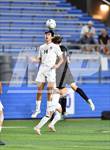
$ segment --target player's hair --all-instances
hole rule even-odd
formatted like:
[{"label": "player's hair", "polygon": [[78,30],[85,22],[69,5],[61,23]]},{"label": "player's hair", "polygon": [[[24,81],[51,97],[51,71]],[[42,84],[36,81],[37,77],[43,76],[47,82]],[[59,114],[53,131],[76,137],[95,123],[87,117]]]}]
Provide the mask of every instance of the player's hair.
[{"label": "player's hair", "polygon": [[62,41],[62,39],[64,38],[59,35],[55,35],[52,40],[52,42],[56,44],[60,44]]},{"label": "player's hair", "polygon": [[45,34],[50,33],[51,33],[52,37],[54,37],[54,33],[53,30],[49,30],[45,32]]}]

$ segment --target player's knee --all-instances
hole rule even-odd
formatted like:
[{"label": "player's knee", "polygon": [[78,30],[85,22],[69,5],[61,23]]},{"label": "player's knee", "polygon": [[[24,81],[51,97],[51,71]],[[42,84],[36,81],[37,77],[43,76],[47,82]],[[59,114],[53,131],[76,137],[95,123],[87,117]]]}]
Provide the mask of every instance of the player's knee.
[{"label": "player's knee", "polygon": [[49,87],[47,88],[48,94],[52,94],[53,92],[53,88],[51,87]]},{"label": "player's knee", "polygon": [[50,112],[46,112],[46,117],[48,117],[50,119],[52,115],[52,113]]},{"label": "player's knee", "polygon": [[38,93],[42,93],[43,88],[42,87],[38,87]]},{"label": "player's knee", "polygon": [[75,83],[73,83],[70,85],[73,90],[76,91],[78,87]]}]

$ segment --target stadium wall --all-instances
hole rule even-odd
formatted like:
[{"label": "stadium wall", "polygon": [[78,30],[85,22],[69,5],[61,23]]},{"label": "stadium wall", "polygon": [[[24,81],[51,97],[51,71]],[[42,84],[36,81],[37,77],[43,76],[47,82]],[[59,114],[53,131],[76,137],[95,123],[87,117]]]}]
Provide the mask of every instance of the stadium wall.
[{"label": "stadium wall", "polygon": [[[96,107],[96,111],[92,112],[88,104],[84,102],[84,100],[77,94],[70,91],[70,95],[72,96],[67,97],[67,109],[68,115],[64,117],[69,118],[74,118],[97,117],[101,117],[101,112],[107,110],[105,111],[110,111],[110,84],[81,84],[80,87],[83,88],[90,98],[92,98],[93,101]],[[3,93],[1,97],[2,102],[4,106],[4,109],[5,119],[30,119],[32,113],[35,108],[36,90],[36,86],[30,86],[24,85],[21,87],[10,87],[6,85],[4,85],[3,88]],[[41,118],[44,114],[45,116],[46,100],[46,94],[43,94],[43,96],[41,108],[42,111],[40,115],[38,115],[38,118]]]}]

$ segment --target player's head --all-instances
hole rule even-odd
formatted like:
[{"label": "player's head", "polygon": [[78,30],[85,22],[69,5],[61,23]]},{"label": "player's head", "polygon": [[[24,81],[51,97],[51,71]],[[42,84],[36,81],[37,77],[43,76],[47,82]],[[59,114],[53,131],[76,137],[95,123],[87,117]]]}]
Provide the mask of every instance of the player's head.
[{"label": "player's head", "polygon": [[52,42],[56,44],[60,44],[62,41],[62,39],[64,38],[59,35],[55,35],[52,40]]},{"label": "player's head", "polygon": [[46,42],[51,42],[54,36],[54,32],[51,30],[47,31],[45,33],[45,38]]},{"label": "player's head", "polygon": [[92,27],[93,26],[93,22],[91,21],[92,20],[88,21],[87,25],[89,26],[87,27]]},{"label": "player's head", "polygon": [[101,35],[107,35],[107,30],[106,29],[102,29],[101,31]]}]

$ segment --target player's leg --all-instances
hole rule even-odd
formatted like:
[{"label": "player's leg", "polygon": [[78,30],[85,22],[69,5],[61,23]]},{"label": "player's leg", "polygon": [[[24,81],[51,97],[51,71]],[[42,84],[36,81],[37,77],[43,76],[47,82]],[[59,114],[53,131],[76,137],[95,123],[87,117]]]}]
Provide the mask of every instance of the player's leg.
[{"label": "player's leg", "polygon": [[68,93],[68,92],[67,88],[63,87],[65,88],[61,88],[60,91],[61,96],[59,100],[59,102],[62,108],[62,114],[63,116],[66,112],[66,97]]},{"label": "player's leg", "polygon": [[57,106],[53,120],[52,120],[48,126],[48,127],[51,131],[56,132],[55,125],[59,120],[61,120],[62,109],[60,104],[58,102]]},{"label": "player's leg", "polygon": [[95,110],[95,106],[90,98],[89,99],[85,92],[74,83],[71,83],[70,85],[72,89],[80,95],[90,106],[93,111]]},{"label": "player's leg", "polygon": [[47,99],[48,97],[47,102],[47,111],[49,114],[51,107],[52,109],[52,97],[53,99],[52,95],[53,97],[53,92],[56,86],[56,73],[55,69],[52,69],[48,71],[47,76],[47,83],[48,81],[47,90]]},{"label": "player's leg", "polygon": [[46,124],[51,117],[51,113],[48,114],[42,118],[38,124],[38,125],[35,126],[34,129],[36,132],[36,134],[41,135],[40,129]]},{"label": "player's leg", "polygon": [[54,83],[49,82],[48,84],[47,93],[47,99],[48,97],[47,102],[47,110],[49,113],[52,106],[52,95],[54,88]]},{"label": "player's leg", "polygon": [[44,88],[45,82],[44,69],[44,68],[42,65],[39,69],[36,80],[38,88],[38,90],[36,100],[36,107],[35,111],[32,115],[31,117],[34,118],[36,118],[39,113],[40,113],[40,109],[42,96],[42,92]]},{"label": "player's leg", "polygon": [[[39,123],[34,129],[38,135],[42,134],[40,133],[40,129],[50,120],[52,115],[55,111],[58,103],[59,102],[60,94],[56,93],[55,93],[51,95],[52,96],[47,98],[51,101],[48,101],[47,105],[46,116],[43,117]],[[50,99],[48,98],[52,98],[52,102]]]},{"label": "player's leg", "polygon": [[40,109],[42,96],[42,92],[44,88],[45,83],[39,83],[38,86],[38,90],[36,100],[36,107],[35,111],[32,115],[32,118],[36,118],[39,113],[40,113]]},{"label": "player's leg", "polygon": [[63,117],[66,113],[66,96],[62,97],[59,99],[59,102],[62,108],[62,119]]},{"label": "player's leg", "polygon": [[[62,106],[59,102],[58,100],[56,104],[56,109],[55,114],[52,120],[48,126],[51,131],[55,132],[56,131],[55,126],[56,123],[60,120],[61,120],[61,117],[63,110],[66,111],[65,108],[66,110],[65,106],[66,108],[66,102],[64,102]],[[59,98],[56,94],[56,97],[54,94],[54,101],[56,101],[57,96],[59,100],[66,96],[68,93],[68,92],[67,88],[63,88],[59,89],[59,90],[57,94],[60,94]]]},{"label": "player's leg", "polygon": [[49,82],[47,86],[48,86],[47,91],[47,98],[48,96],[47,105],[46,116],[43,117],[39,123],[34,129],[35,129],[36,133],[40,135],[40,130],[48,121],[50,119],[53,112],[52,109],[52,94],[54,86],[54,83]]},{"label": "player's leg", "polygon": [[48,100],[47,101],[47,105],[46,116],[43,117],[39,123],[34,129],[39,136],[40,134],[40,130],[48,121],[51,117],[54,111],[53,112],[52,101],[52,93],[53,93],[56,81],[56,79],[55,70],[53,69],[51,70],[49,70],[46,74],[46,79],[48,84],[47,87],[47,96]]},{"label": "player's leg", "polygon": [[[3,108],[2,104],[1,103],[0,101],[0,135],[1,133],[2,127],[4,119]],[[0,140],[0,145],[5,145],[5,143],[1,141]]]}]

